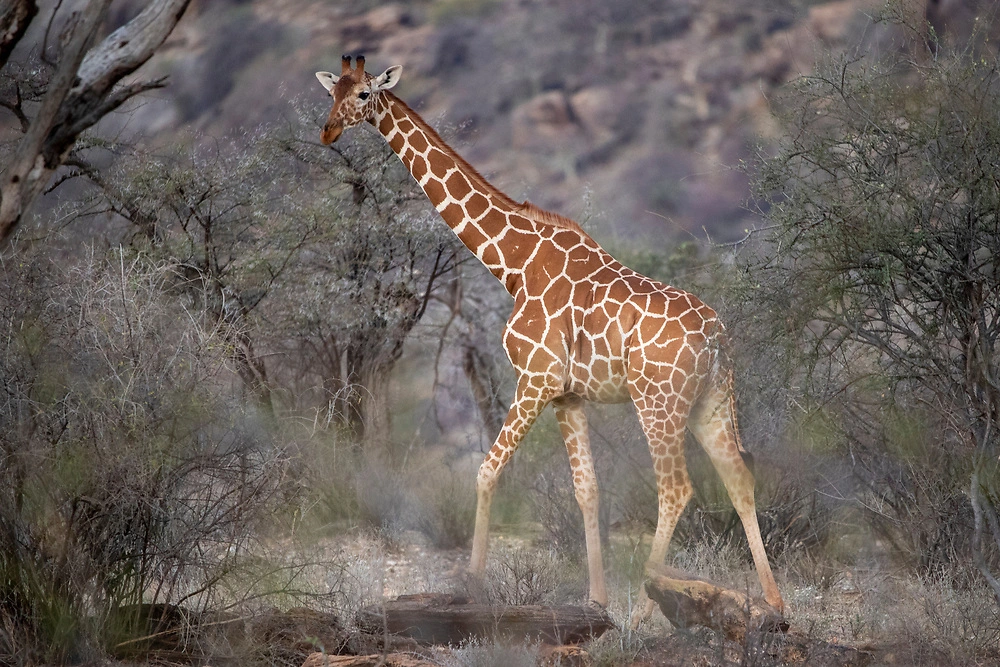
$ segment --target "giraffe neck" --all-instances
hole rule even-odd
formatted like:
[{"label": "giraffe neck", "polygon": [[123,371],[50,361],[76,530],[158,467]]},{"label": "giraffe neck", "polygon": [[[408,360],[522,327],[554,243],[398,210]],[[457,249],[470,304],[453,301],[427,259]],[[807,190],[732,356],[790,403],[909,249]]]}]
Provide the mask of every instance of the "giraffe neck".
[{"label": "giraffe neck", "polygon": [[536,209],[529,204],[518,204],[492,185],[461,157],[414,111],[392,93],[383,91],[378,102],[374,124],[423,190],[440,215],[461,240],[506,287],[513,294],[522,283],[524,262],[530,254],[529,245],[537,244],[537,234],[526,233],[534,224],[534,218],[525,212]]}]

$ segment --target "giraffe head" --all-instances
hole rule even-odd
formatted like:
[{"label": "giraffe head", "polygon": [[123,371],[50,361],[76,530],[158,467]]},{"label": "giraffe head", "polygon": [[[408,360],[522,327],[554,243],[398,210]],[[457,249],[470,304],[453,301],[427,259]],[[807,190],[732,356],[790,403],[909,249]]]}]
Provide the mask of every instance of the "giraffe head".
[{"label": "giraffe head", "polygon": [[402,66],[394,66],[389,68],[379,76],[374,76],[364,71],[365,58],[359,55],[356,59],[356,65],[351,68],[351,56],[345,54],[342,58],[342,71],[339,77],[329,72],[317,72],[316,77],[334,99],[333,107],[321,133],[321,143],[327,145],[337,140],[345,127],[351,127],[365,121],[372,122],[375,116],[375,100],[380,92],[392,88],[399,81]]}]

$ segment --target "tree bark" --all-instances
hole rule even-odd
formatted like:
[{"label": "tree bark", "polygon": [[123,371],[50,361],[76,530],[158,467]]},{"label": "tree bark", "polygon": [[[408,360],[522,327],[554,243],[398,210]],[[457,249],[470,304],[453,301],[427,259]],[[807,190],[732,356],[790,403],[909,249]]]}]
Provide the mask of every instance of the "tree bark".
[{"label": "tree bark", "polygon": [[377,654],[358,656],[334,656],[319,652],[309,655],[301,667],[434,667],[440,663],[425,660],[411,654],[401,653]]},{"label": "tree bark", "polygon": [[409,637],[422,644],[457,644],[472,638],[494,639],[498,637],[537,640],[552,644],[574,644],[598,637],[615,625],[606,612],[589,607],[565,605],[550,606],[530,605],[504,607],[472,603],[465,599],[443,594],[420,594],[400,597],[396,600],[361,610],[355,619],[359,628],[372,635],[389,634]]},{"label": "tree bark", "polygon": [[[252,337],[245,329],[240,329],[234,325],[230,325],[230,336],[233,347],[232,357],[238,373],[245,387],[262,416],[269,420],[273,420],[275,416],[271,384],[268,378],[266,366],[262,358],[257,354]],[[246,317],[242,323],[246,327]]]},{"label": "tree bark", "polygon": [[[0,174],[0,241],[8,239],[20,223],[26,211],[48,183],[55,170],[61,165],[80,134],[131,97],[143,91],[162,86],[162,80],[139,82],[116,88],[119,81],[145,63],[168,36],[189,4],[190,0],[155,0],[133,20],[115,31],[96,46],[91,48],[111,0],[93,0],[79,14],[70,39],[61,56],[38,111],[21,140],[10,164]],[[0,23],[0,28],[11,25],[12,41],[1,45],[4,58],[24,33],[13,28],[20,23],[11,18],[9,23]],[[0,21],[6,21],[9,12],[5,9]]]},{"label": "tree bark", "polygon": [[33,0],[15,0],[0,10],[0,69],[5,65],[11,53],[25,32],[38,10],[37,3]]},{"label": "tree bark", "polygon": [[500,380],[492,370],[490,357],[471,341],[464,341],[462,368],[468,382],[485,431],[491,437],[495,437],[501,430],[506,416],[504,406],[498,397],[499,393]]},{"label": "tree bark", "polygon": [[385,366],[379,364],[369,372],[359,388],[359,408],[358,412],[360,419],[357,425],[361,429],[360,436],[366,447],[373,446],[384,446],[388,444],[391,434],[391,417],[389,403],[389,390],[391,370],[395,362],[394,358],[391,363]]},{"label": "tree bark", "polygon": [[974,530],[972,538],[972,548],[975,565],[987,582],[997,601],[1000,606],[1000,582],[991,570],[985,556],[983,543],[984,523],[984,515],[993,509],[989,502],[982,492],[981,483],[979,475],[982,457],[977,457],[976,465],[972,474],[969,493],[974,515]]}]

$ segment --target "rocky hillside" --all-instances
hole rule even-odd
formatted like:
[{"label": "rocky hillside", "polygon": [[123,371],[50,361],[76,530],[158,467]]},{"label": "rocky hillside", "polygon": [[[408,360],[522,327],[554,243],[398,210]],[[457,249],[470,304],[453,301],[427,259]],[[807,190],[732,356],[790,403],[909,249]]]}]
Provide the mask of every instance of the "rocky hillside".
[{"label": "rocky hillside", "polygon": [[[601,233],[639,234],[654,242],[691,233],[723,240],[737,236],[751,221],[741,205],[747,194],[746,178],[736,167],[755,143],[769,141],[778,131],[769,112],[769,101],[779,85],[809,70],[820,52],[851,47],[873,32],[865,12],[874,6],[872,0],[777,0],[412,0],[400,2],[289,0],[197,0],[155,66],[171,76],[171,88],[139,111],[146,132],[164,137],[193,128],[216,137],[252,131],[261,123],[295,118],[294,105],[314,106],[317,127],[329,108],[313,71],[338,68],[341,53],[366,54],[369,70],[401,63],[405,72],[398,93],[445,133],[471,162],[508,193],[603,227]],[[941,24],[969,20],[968,1],[910,0],[914,17],[936,16]],[[368,133],[353,133],[350,141],[372,141]]]}]

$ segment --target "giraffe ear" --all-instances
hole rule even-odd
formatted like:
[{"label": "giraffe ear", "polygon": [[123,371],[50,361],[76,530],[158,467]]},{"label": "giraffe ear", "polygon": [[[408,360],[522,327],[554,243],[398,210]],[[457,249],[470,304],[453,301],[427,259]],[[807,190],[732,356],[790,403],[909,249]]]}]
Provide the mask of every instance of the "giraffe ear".
[{"label": "giraffe ear", "polygon": [[316,72],[315,75],[321,84],[329,91],[333,88],[339,78],[339,77],[329,72],[324,72]]},{"label": "giraffe ear", "polygon": [[401,76],[402,66],[397,65],[389,68],[375,79],[373,89],[376,91],[389,89],[395,86],[398,82]]}]

